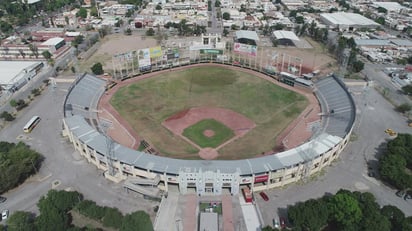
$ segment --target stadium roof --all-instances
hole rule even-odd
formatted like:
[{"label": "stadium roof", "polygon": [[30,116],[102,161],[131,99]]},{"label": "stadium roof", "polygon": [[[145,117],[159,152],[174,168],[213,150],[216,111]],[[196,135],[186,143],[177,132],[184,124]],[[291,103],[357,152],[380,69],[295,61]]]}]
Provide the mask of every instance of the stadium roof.
[{"label": "stadium roof", "polygon": [[41,62],[21,61],[0,61],[0,84],[2,85],[6,85],[11,83],[13,79],[17,76],[25,69],[30,69],[30,67],[38,64]]},{"label": "stadium roof", "polygon": [[274,31],[273,34],[274,35],[276,39],[289,39],[295,41],[300,41],[300,40],[296,35],[295,33],[291,31],[277,30],[278,31]]},{"label": "stadium roof", "polygon": [[240,31],[236,31],[236,36],[238,39],[243,38],[252,40],[259,41],[259,38],[256,32],[254,31],[242,30],[238,30]]},{"label": "stadium roof", "polygon": [[381,7],[387,10],[387,11],[398,12],[402,9],[406,8],[405,7],[401,5],[397,2],[373,2],[373,4],[379,7]]},{"label": "stadium roof", "polygon": [[359,14],[353,13],[340,12],[336,12],[334,13],[324,13],[320,14],[321,18],[325,19],[326,20],[331,24],[336,25],[357,26],[377,26],[381,25]]}]

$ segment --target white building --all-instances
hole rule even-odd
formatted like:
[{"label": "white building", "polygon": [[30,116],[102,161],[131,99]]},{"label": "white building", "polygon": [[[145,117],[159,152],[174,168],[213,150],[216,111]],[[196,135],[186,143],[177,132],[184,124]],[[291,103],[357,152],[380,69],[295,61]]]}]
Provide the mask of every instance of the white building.
[{"label": "white building", "polygon": [[352,31],[357,28],[376,28],[380,26],[381,25],[377,23],[372,20],[365,17],[359,14],[353,13],[339,12],[335,12],[337,13],[324,13],[320,14],[320,17],[321,21],[327,25],[332,28],[338,28],[341,30],[347,30]]},{"label": "white building", "polygon": [[36,75],[43,66],[43,62],[21,61],[0,61],[0,85],[3,90],[13,92],[19,89],[36,76]]}]

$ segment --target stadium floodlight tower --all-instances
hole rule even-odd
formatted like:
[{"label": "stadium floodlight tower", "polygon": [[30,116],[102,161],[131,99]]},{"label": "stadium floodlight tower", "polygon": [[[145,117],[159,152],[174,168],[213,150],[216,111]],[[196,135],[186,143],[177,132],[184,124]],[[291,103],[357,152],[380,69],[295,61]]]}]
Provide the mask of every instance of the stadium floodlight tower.
[{"label": "stadium floodlight tower", "polygon": [[114,142],[112,138],[108,135],[108,129],[112,126],[112,122],[109,120],[108,120],[101,118],[99,121],[99,125],[100,129],[105,137],[106,141],[106,155],[105,155],[107,167],[108,167],[108,172],[110,176],[114,176],[115,172],[114,171],[113,163],[114,155]]}]

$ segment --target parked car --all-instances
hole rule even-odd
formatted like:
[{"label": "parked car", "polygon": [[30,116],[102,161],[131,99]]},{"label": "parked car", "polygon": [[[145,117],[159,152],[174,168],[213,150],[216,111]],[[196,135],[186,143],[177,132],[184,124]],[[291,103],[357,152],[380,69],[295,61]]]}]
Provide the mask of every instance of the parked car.
[{"label": "parked car", "polygon": [[286,228],[286,221],[284,217],[280,217],[279,221],[280,219],[280,227],[283,228],[281,229]]},{"label": "parked car", "polygon": [[280,228],[280,224],[278,219],[276,218],[273,219],[273,224],[274,228]]},{"label": "parked car", "polygon": [[267,193],[261,192],[259,194],[263,199],[264,201],[268,201],[269,199],[269,197],[265,194]]},{"label": "parked car", "polygon": [[6,201],[8,199],[5,197],[0,196],[0,203],[2,203]]},{"label": "parked car", "polygon": [[396,194],[397,196],[402,198],[405,194],[405,192],[401,190],[397,191]]},{"label": "parked car", "polygon": [[8,218],[9,214],[9,210],[5,209],[7,210],[3,210],[2,215],[2,220],[6,220]]}]

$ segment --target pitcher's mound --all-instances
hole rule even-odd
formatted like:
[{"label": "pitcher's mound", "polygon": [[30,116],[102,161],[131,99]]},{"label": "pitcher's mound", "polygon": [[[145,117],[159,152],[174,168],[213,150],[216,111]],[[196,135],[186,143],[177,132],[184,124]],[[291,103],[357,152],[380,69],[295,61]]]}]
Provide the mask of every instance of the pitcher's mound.
[{"label": "pitcher's mound", "polygon": [[203,135],[207,137],[213,137],[215,134],[216,133],[212,130],[208,129],[203,131]]},{"label": "pitcher's mound", "polygon": [[198,154],[199,154],[199,155],[202,159],[209,160],[216,159],[218,157],[218,153],[215,149],[211,148],[204,148],[200,150]]}]

